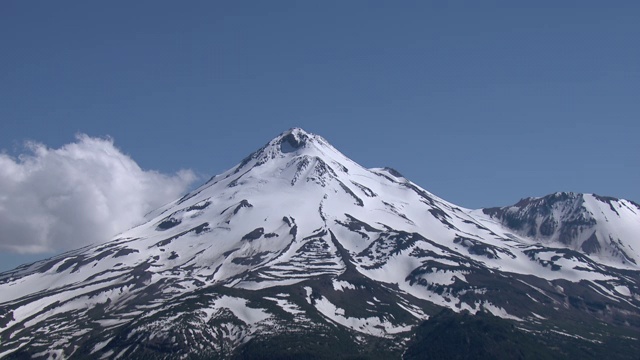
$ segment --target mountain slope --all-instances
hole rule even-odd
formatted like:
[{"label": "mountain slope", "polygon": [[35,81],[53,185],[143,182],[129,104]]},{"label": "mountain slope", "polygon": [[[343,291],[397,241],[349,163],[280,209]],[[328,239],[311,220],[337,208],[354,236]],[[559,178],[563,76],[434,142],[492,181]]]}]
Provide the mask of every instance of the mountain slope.
[{"label": "mountain slope", "polygon": [[[299,339],[303,333],[328,340],[322,346],[349,349],[368,349],[395,344],[387,355],[399,356],[415,326],[443,308],[489,313],[533,327],[606,322],[634,332],[640,325],[640,283],[636,253],[640,216],[631,202],[585,195],[558,210],[562,201],[529,200],[505,209],[466,210],[429,193],[391,169],[366,169],[344,156],[321,137],[294,128],[275,138],[231,169],[214,177],[194,191],[148,215],[147,222],[106,243],[88,247],[0,274],[0,355],[42,357],[51,355],[107,358],[130,357],[230,357],[270,338]],[[556,221],[551,232],[545,224]],[[593,231],[597,240],[584,237]],[[612,211],[600,205],[610,203]]]}]

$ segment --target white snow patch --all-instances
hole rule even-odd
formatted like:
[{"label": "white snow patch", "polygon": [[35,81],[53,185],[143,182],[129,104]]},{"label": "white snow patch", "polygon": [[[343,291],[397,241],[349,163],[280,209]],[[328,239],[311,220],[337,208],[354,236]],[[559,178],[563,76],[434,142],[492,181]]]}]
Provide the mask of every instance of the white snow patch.
[{"label": "white snow patch", "polygon": [[346,281],[333,280],[333,286],[335,291],[344,291],[344,289],[349,289],[354,290],[356,289],[355,285],[352,284]]},{"label": "white snow patch", "polygon": [[305,311],[301,310],[297,305],[290,302],[284,299],[279,298],[265,297],[264,298],[264,299],[276,302],[278,306],[282,308],[285,311],[294,315],[305,313]]},{"label": "white snow patch", "polygon": [[572,334],[568,334],[568,333],[553,329],[550,329],[550,331],[564,336],[570,337],[587,341],[594,343],[602,343],[602,341],[597,340],[593,339],[589,339],[578,335]]},{"label": "white snow patch", "polygon": [[228,296],[225,295],[218,299],[216,299],[213,306],[217,308],[226,308],[233,312],[235,316],[245,323],[251,325],[269,318],[271,316],[263,309],[247,307],[247,300]]},{"label": "white snow patch", "polygon": [[541,320],[545,320],[548,319],[544,317],[533,312],[531,314],[535,317]]},{"label": "white snow patch", "polygon": [[400,302],[396,304],[416,318],[421,320],[425,320],[429,318],[429,316],[424,313],[419,307],[409,304],[410,303],[404,304]]},{"label": "white snow patch", "polygon": [[108,340],[101,342],[97,343],[93,348],[90,354],[93,354],[99,351],[105,347],[112,339],[108,339]]},{"label": "white snow patch", "polygon": [[104,319],[96,320],[95,322],[99,324],[100,326],[108,328],[108,327],[112,327],[126,323],[130,321],[130,319],[125,318],[123,319]]},{"label": "white snow patch", "polygon": [[114,352],[113,350],[109,350],[109,351],[103,354],[102,355],[100,358],[102,360],[102,359],[106,359],[110,358],[113,354]]},{"label": "white snow patch", "polygon": [[311,287],[304,287],[305,293],[306,291],[307,298],[307,302],[310,304],[312,304],[312,301],[311,296],[313,292],[313,291]]},{"label": "white snow patch", "polygon": [[345,316],[345,310],[337,307],[324,297],[317,300],[315,305],[319,312],[329,319],[339,324],[354,330],[371,335],[379,337],[387,337],[393,334],[409,331],[411,330],[412,326],[404,324],[400,325],[395,325],[385,319],[381,320],[379,317],[358,318]]},{"label": "white snow patch", "polygon": [[509,314],[505,309],[492,304],[487,302],[482,302],[481,307],[485,309],[495,316],[501,317],[502,318],[514,320],[519,321],[523,321],[522,319],[515,316]]},{"label": "white snow patch", "polygon": [[615,291],[624,296],[631,296],[631,292],[627,286],[617,285],[619,286],[615,286]]}]

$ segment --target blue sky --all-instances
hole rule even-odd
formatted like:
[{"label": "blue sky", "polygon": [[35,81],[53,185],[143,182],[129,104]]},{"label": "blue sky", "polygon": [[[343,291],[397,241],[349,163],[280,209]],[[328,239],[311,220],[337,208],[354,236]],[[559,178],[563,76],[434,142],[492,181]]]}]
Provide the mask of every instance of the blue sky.
[{"label": "blue sky", "polygon": [[[205,179],[228,168],[281,132],[295,126],[320,134],[345,154],[366,167],[392,166],[422,187],[454,203],[471,208],[506,205],[526,196],[539,196],[558,191],[592,192],[640,201],[640,95],[640,27],[637,23],[638,2],[543,1],[532,3],[517,2],[339,1],[309,2],[280,1],[194,2],[142,1],[79,2],[11,1],[0,2],[0,150],[21,167],[25,156],[38,157],[23,146],[29,139],[61,157],[64,144],[76,144],[80,152],[95,143],[75,137],[85,133],[91,138],[112,138],[99,144],[134,162],[153,179],[183,184],[177,172],[184,168]],[[41,251],[18,255],[0,246],[0,270],[43,256]],[[20,197],[5,188],[4,197]],[[155,202],[145,197],[145,207]]]}]

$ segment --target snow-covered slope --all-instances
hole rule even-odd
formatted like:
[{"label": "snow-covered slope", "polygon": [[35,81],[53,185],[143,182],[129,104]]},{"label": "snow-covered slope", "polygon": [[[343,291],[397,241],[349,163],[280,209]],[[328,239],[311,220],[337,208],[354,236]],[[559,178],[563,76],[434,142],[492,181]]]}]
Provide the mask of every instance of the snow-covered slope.
[{"label": "snow-covered slope", "polygon": [[413,326],[440,307],[473,312],[485,311],[510,320],[539,322],[543,314],[569,308],[566,316],[599,311],[590,315],[613,321],[620,312],[637,322],[640,303],[638,269],[640,209],[631,202],[588,195],[555,195],[540,199],[525,199],[511,208],[476,210],[464,209],[435,196],[389,168],[366,169],[344,156],[322,137],[294,128],[275,138],[233,168],[213,178],[194,191],[148,215],[148,221],[103,244],[92,246],[0,274],[0,355],[103,357],[154,356],[170,348],[173,355],[227,356],[252,339],[290,332],[331,333],[336,325],[364,342],[377,338],[404,339]]}]

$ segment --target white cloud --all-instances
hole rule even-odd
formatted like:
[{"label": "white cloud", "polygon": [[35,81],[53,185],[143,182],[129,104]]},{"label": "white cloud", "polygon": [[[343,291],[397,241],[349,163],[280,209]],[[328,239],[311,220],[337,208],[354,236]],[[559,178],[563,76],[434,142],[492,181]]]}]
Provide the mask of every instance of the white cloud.
[{"label": "white cloud", "polygon": [[19,253],[48,253],[77,248],[88,244],[107,241],[120,232],[140,223],[146,213],[179,197],[197,178],[191,170],[182,170],[172,176],[141,169],[135,161],[115,147],[112,139],[93,138],[86,135],[78,135],[77,140],[58,149],[50,149],[40,143],[27,143],[28,152],[15,158],[0,153],[0,251]]}]

